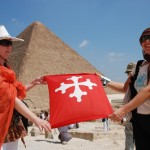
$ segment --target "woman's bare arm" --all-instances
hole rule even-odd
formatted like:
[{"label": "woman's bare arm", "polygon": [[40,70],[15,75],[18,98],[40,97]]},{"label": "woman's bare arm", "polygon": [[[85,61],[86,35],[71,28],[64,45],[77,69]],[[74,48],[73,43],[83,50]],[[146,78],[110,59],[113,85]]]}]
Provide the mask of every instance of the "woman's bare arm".
[{"label": "woman's bare arm", "polygon": [[34,123],[40,130],[41,132],[43,128],[47,131],[50,131],[51,130],[49,122],[45,120],[41,119],[35,115],[32,111],[30,111],[28,107],[25,107],[27,106],[23,103],[22,103],[20,99],[16,98],[15,101],[15,109],[24,116]]},{"label": "woman's bare arm", "polygon": [[150,83],[149,85],[139,92],[130,102],[118,109],[111,115],[110,114],[110,119],[111,119],[115,121],[121,121],[124,116],[129,112],[130,112],[139,106],[143,103],[150,98]]}]

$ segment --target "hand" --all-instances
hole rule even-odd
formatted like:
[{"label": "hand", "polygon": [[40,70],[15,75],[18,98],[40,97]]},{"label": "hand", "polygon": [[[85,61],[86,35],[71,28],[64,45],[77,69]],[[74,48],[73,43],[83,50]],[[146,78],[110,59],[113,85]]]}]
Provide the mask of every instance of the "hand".
[{"label": "hand", "polygon": [[46,84],[46,81],[42,78],[44,77],[37,77],[36,79],[32,81],[32,84],[36,84],[34,85],[41,84]]},{"label": "hand", "polygon": [[124,107],[122,107],[118,109],[113,112],[113,114],[109,115],[109,118],[114,121],[120,122],[125,116],[126,114],[124,109],[122,108]]},{"label": "hand", "polygon": [[34,122],[37,127],[38,127],[41,132],[42,132],[43,129],[45,129],[45,131],[51,131],[51,127],[49,122],[45,120],[41,119],[37,117],[35,121]]}]

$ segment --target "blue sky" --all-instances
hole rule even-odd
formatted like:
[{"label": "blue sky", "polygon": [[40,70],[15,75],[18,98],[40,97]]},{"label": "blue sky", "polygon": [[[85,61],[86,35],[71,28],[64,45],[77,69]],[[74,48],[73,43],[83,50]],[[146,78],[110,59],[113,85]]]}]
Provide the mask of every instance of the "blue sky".
[{"label": "blue sky", "polygon": [[78,53],[87,60],[100,71],[106,75],[109,78],[116,81],[125,81],[126,77],[125,71],[126,67],[129,62],[135,62],[140,59],[142,59],[141,47],[139,43],[139,38],[142,32],[145,28],[150,27],[150,0],[20,0],[7,0],[5,1],[1,1],[0,18],[0,24],[4,24],[9,32],[12,36],[16,36],[22,32],[28,25],[35,21],[39,21],[52,31],[68,45],[74,49]]}]

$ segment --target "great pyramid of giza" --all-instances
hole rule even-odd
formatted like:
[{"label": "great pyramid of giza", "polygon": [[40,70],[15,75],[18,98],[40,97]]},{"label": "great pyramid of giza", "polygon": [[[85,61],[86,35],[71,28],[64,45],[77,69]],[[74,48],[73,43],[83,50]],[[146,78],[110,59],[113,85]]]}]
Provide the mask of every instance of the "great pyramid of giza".
[{"label": "great pyramid of giza", "polygon": [[[52,75],[56,74],[77,73],[102,73],[95,68],[86,60],[82,57],[70,47],[66,44],[58,37],[41,23],[36,21],[27,27],[24,31],[20,33],[17,37],[24,39],[24,42],[14,42],[13,45],[13,50],[11,55],[9,59],[11,66],[15,71],[18,78],[21,81],[25,84],[29,83],[33,79],[39,76],[48,75],[46,74]],[[30,90],[27,94],[27,99],[29,99],[33,102],[32,107],[32,108],[39,109],[48,109],[49,107],[48,101],[49,99],[48,90],[47,85],[36,85],[38,86]],[[112,93],[112,91],[106,89],[107,94],[108,93]],[[28,105],[30,105],[28,101]]]}]

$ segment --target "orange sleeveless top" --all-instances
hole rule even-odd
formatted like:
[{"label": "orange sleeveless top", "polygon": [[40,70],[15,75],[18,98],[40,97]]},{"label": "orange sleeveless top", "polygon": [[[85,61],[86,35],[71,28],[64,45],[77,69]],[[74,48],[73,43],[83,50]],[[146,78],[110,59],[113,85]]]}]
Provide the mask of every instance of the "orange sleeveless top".
[{"label": "orange sleeveless top", "polygon": [[22,84],[22,83],[17,81],[16,78],[14,71],[10,69],[3,66],[0,66],[0,147],[1,147],[4,141],[4,139],[8,131],[9,126],[11,121],[12,116],[15,102],[15,98],[18,97],[20,99],[24,99],[26,95],[25,88]]}]

